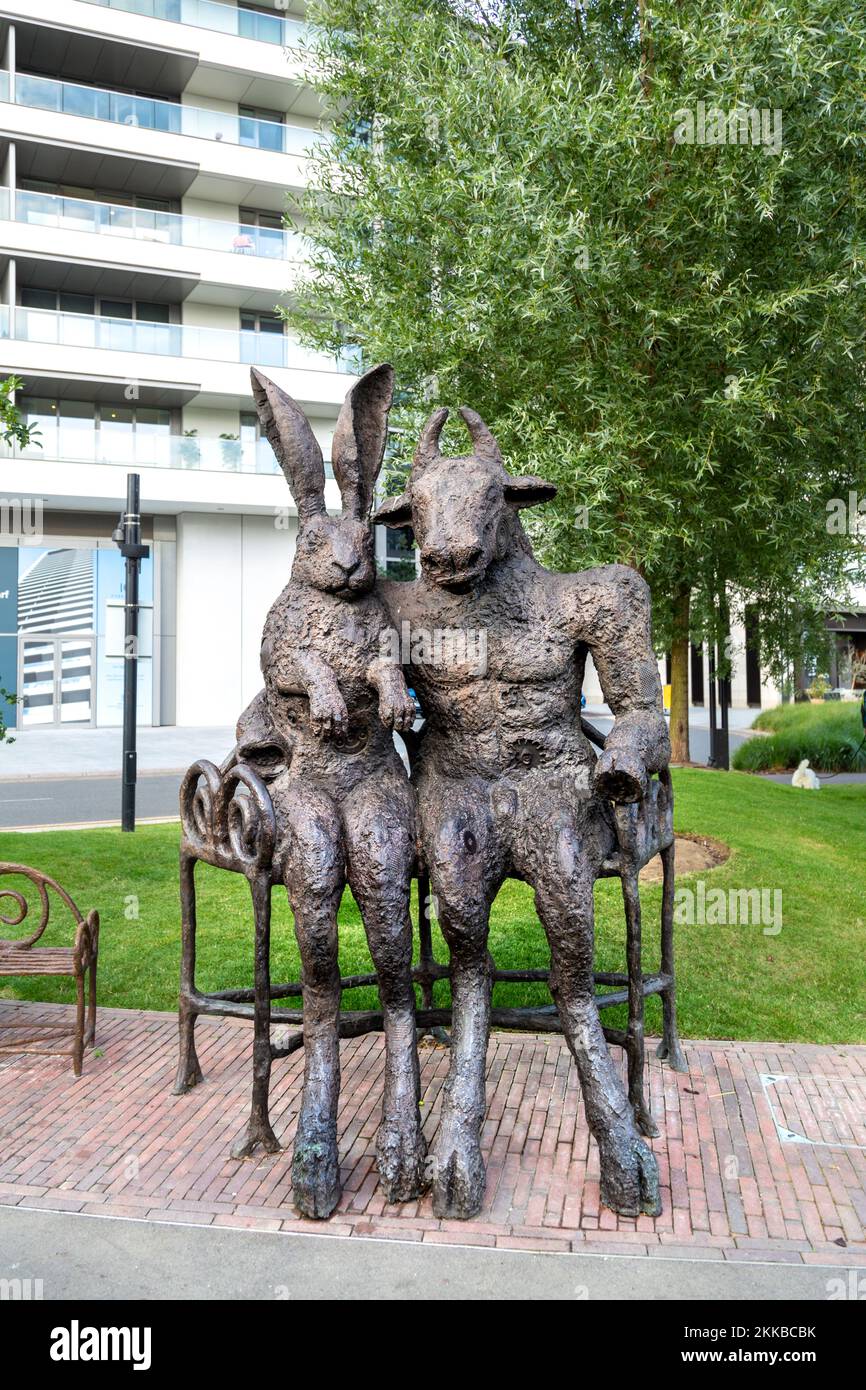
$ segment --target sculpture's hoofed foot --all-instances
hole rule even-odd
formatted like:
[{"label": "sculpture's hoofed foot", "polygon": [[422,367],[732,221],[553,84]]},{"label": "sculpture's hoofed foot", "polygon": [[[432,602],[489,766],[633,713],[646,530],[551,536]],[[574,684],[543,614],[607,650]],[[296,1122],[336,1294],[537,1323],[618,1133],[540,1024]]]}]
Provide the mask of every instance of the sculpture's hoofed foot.
[{"label": "sculpture's hoofed foot", "polygon": [[672,1037],[663,1039],[656,1048],[656,1055],[658,1059],[667,1061],[672,1070],[688,1074],[689,1067],[677,1036]]},{"label": "sculpture's hoofed foot", "polygon": [[313,1219],[326,1219],[334,1212],[341,1195],[337,1144],[335,1135],[319,1134],[306,1134],[299,1128],[294,1147],[292,1170],[293,1203],[300,1214]]},{"label": "sculpture's hoofed foot", "polygon": [[405,1131],[396,1125],[389,1125],[383,1120],[377,1138],[377,1167],[385,1199],[388,1203],[399,1203],[418,1199],[430,1186],[430,1179],[427,1169],[427,1147],[426,1142],[418,1126]]},{"label": "sculpture's hoofed foot", "polygon": [[252,1157],[260,1147],[267,1153],[276,1153],[281,1151],[281,1146],[274,1133],[269,1123],[257,1123],[251,1122],[246,1130],[235,1142],[230,1151],[232,1158],[239,1160]]},{"label": "sculpture's hoofed foot", "polygon": [[460,1138],[438,1141],[429,1165],[432,1175],[433,1209],[435,1216],[440,1219],[470,1220],[478,1214],[482,1206],[485,1189],[485,1168],[477,1141]]},{"label": "sculpture's hoofed foot", "polygon": [[185,1094],[203,1081],[203,1075],[197,1058],[194,1054],[189,1061],[180,1063],[172,1091],[175,1096]]},{"label": "sculpture's hoofed foot", "polygon": [[641,1214],[656,1216],[661,1214],[661,1204],[657,1163],[652,1151],[634,1134],[627,1134],[618,1140],[611,1140],[600,1147],[600,1198],[602,1204],[622,1216],[635,1217]]},{"label": "sculpture's hoofed foot", "polygon": [[636,1126],[641,1135],[653,1138],[658,1136],[660,1132],[644,1099],[633,1103],[633,1110]]}]

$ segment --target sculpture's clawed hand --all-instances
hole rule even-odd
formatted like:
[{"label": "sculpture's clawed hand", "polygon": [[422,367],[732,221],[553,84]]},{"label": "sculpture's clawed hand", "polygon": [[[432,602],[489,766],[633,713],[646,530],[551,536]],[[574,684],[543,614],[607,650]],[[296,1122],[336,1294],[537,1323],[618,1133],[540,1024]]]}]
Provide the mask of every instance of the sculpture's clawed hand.
[{"label": "sculpture's clawed hand", "polygon": [[646,795],[648,780],[645,764],[639,753],[614,747],[603,749],[595,765],[594,781],[596,789],[601,795],[616,802],[633,802],[641,800]]},{"label": "sculpture's clawed hand", "polygon": [[340,742],[346,735],[348,723],[348,713],[346,705],[337,687],[330,689],[317,689],[310,694],[310,722],[313,732],[320,738],[331,738]]},{"label": "sculpture's clawed hand", "polygon": [[384,726],[399,733],[405,732],[411,729],[416,717],[416,707],[406,688],[402,674],[397,669],[393,678],[380,681],[379,716]]}]

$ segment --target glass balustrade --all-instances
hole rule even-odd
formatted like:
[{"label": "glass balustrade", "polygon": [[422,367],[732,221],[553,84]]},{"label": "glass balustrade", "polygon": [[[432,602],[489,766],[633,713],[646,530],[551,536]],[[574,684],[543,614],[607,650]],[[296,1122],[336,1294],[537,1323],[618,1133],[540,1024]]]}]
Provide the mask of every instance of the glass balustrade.
[{"label": "glass balustrade", "polygon": [[15,76],[13,99],[17,104],[66,114],[248,147],[303,156],[326,135],[316,130],[184,104],[20,73]]},{"label": "glass balustrade", "polygon": [[[23,448],[17,445],[0,446],[0,456],[80,463],[95,463],[130,468],[166,468],[267,475],[278,475],[280,471],[272,449],[266,440],[221,439],[192,432],[180,436],[161,431],[102,428],[98,430],[84,418],[74,427],[42,428],[38,442]],[[329,461],[325,466],[326,478],[333,478],[333,471]]]},{"label": "glass balustrade", "polygon": [[[61,230],[89,232],[109,236],[133,237],[140,240],[275,259],[298,260],[302,259],[302,237],[293,231],[135,207],[22,190],[14,194],[14,219],[25,224]],[[8,218],[9,189],[1,188],[0,193],[0,218]]]},{"label": "glass balustrade", "polygon": [[[262,366],[291,367],[307,370],[355,372],[358,364],[352,354],[332,358],[307,350],[281,332],[223,329],[36,309],[16,306],[11,336],[28,341],[82,348],[96,348],[112,352],[191,358]],[[7,318],[0,329],[3,336],[10,336],[10,326]]]},{"label": "glass balustrade", "polygon": [[219,3],[214,0],[89,0],[89,2],[109,8],[206,29],[231,35],[298,49],[305,47],[310,27],[302,21]]}]

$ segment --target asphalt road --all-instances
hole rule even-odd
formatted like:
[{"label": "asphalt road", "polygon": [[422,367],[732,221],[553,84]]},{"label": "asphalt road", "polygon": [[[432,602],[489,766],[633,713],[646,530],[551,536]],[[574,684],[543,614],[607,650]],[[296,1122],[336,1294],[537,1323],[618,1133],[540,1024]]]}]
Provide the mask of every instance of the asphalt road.
[{"label": "asphalt road", "polygon": [[44,1300],[372,1300],[558,1300],[828,1300],[828,1280],[848,1279],[846,1268],[700,1259],[525,1252],[361,1238],[221,1229],[0,1207],[0,1278],[41,1280]]},{"label": "asphalt road", "polygon": [[[79,775],[74,777],[41,780],[29,779],[18,782],[0,782],[0,828],[12,829],[25,827],[120,820],[121,796],[121,778]],[[179,773],[171,773],[140,777],[137,784],[136,811],[141,818],[178,816]]]},{"label": "asphalt road", "polygon": [[[95,822],[120,822],[121,778],[81,773],[75,776],[0,782],[0,828],[10,829]],[[180,773],[159,773],[140,776],[137,784],[136,811],[140,818],[174,818],[178,812],[178,791],[181,778]],[[693,762],[706,762],[709,749],[709,730],[693,726],[691,730],[691,750]],[[593,717],[592,722],[604,732],[608,732],[613,722],[609,717]],[[742,735],[731,733],[731,752],[742,740]]]}]

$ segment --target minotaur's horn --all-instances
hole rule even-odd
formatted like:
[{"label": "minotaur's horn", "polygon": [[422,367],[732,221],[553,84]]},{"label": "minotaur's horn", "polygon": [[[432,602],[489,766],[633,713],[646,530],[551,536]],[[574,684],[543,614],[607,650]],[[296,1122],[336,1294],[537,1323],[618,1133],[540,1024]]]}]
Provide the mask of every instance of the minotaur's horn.
[{"label": "minotaur's horn", "polygon": [[497,443],[493,435],[480,416],[468,407],[460,406],[460,413],[471,435],[474,455],[481,460],[502,464],[502,457]]},{"label": "minotaur's horn", "polygon": [[449,413],[447,408],[440,407],[433,412],[426,423],[420,437],[414,457],[412,471],[416,475],[421,472],[432,462],[441,457],[439,449],[439,441],[443,427]]}]

